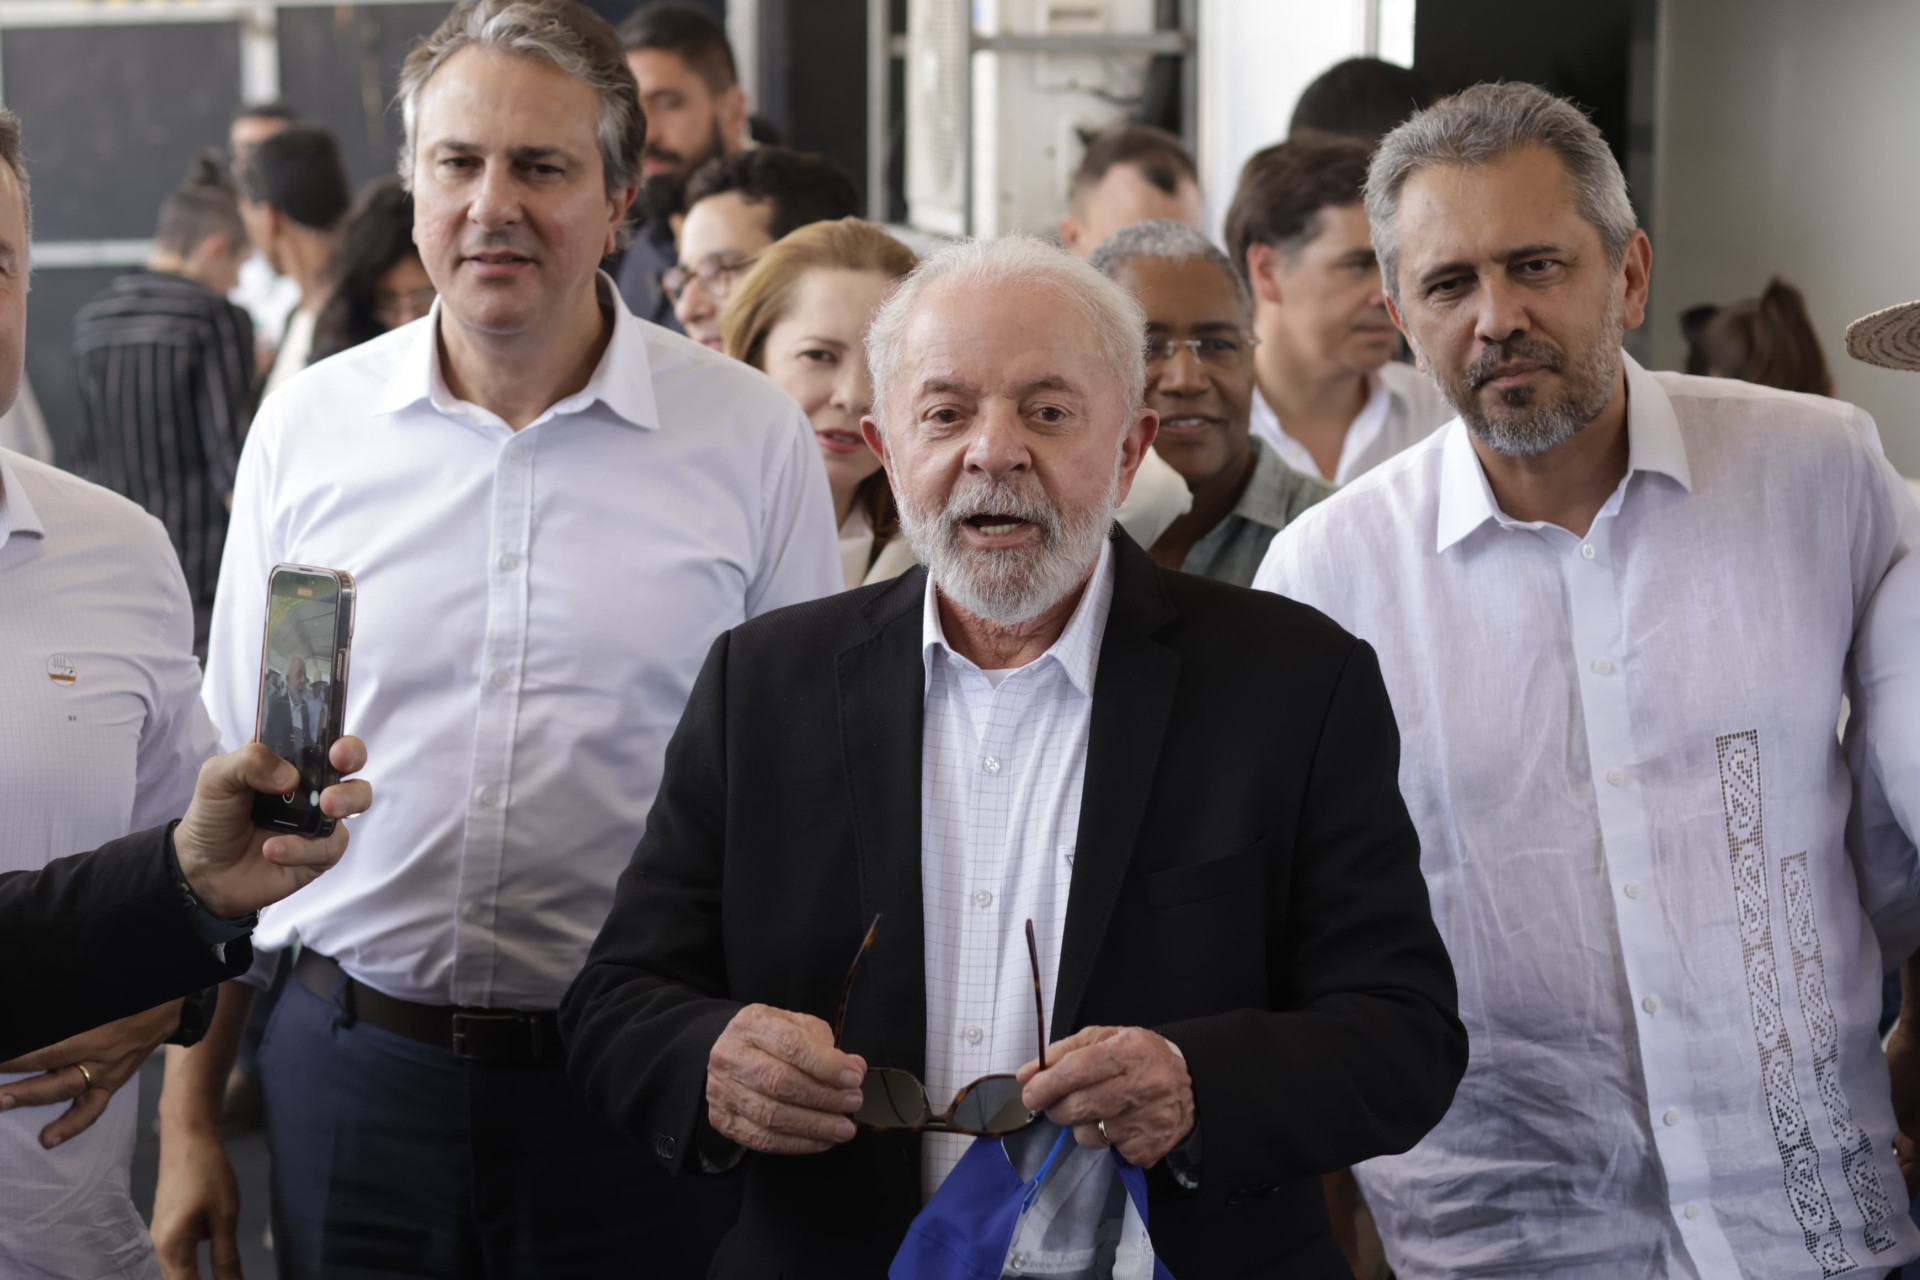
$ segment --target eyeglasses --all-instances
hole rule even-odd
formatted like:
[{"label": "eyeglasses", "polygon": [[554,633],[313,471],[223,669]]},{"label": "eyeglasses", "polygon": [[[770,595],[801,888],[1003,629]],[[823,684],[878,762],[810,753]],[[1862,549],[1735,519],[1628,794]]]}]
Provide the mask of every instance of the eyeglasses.
[{"label": "eyeglasses", "polygon": [[438,295],[433,285],[427,285],[404,293],[382,290],[376,291],[373,308],[376,319],[389,330],[427,314]]},{"label": "eyeglasses", "polygon": [[[1027,1127],[1039,1117],[1022,1102],[1022,1087],[1013,1074],[995,1074],[982,1077],[959,1089],[945,1113],[934,1114],[922,1082],[910,1072],[894,1068],[869,1068],[861,1084],[862,1105],[852,1118],[857,1125],[879,1131],[941,1132],[980,1136],[1003,1136]],[[1031,967],[1039,1038],[1039,1067],[1046,1069],[1046,1031],[1036,944],[1032,920],[1026,921],[1025,932]],[[881,917],[875,916],[849,970],[843,990],[834,1036],[835,1048],[839,1046],[854,978],[878,931]]]},{"label": "eyeglasses", "polygon": [[1143,350],[1146,363],[1151,366],[1171,361],[1182,346],[1188,349],[1199,362],[1213,369],[1233,369],[1241,365],[1259,340],[1256,335],[1236,331],[1208,335],[1203,337],[1183,338],[1151,336],[1144,341]]},{"label": "eyeglasses", "polygon": [[752,267],[758,258],[722,253],[709,254],[691,267],[675,265],[661,274],[661,288],[670,301],[677,304],[688,287],[697,280],[716,302],[722,301],[730,293],[736,276]]}]

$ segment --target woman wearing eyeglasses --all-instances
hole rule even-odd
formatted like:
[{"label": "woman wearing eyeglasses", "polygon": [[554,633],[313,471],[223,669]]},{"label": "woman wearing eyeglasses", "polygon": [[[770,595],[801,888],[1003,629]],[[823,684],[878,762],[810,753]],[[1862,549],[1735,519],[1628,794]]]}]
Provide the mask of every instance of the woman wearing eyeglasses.
[{"label": "woman wearing eyeglasses", "polygon": [[[860,423],[872,403],[863,347],[866,326],[894,284],[918,264],[913,252],[873,223],[852,217],[804,226],[757,254],[750,271],[732,287],[720,325],[724,352],[764,371],[799,403],[814,428],[830,484],[840,535],[845,578],[848,588],[891,579],[916,563],[900,531],[889,484],[880,462],[863,440]],[[1174,469],[1150,452],[1116,518],[1138,542],[1151,546],[1191,505],[1186,485]]]},{"label": "woman wearing eyeglasses", "polygon": [[1274,537],[1304,510],[1336,491],[1332,483],[1296,470],[1249,432],[1255,380],[1251,298],[1226,256],[1197,230],[1173,221],[1151,221],[1117,231],[1092,254],[1089,263],[1135,295],[1147,315],[1145,402],[1161,416],[1154,448],[1186,481],[1194,498],[1190,510],[1172,523],[1148,549],[1159,565],[1249,587]]}]

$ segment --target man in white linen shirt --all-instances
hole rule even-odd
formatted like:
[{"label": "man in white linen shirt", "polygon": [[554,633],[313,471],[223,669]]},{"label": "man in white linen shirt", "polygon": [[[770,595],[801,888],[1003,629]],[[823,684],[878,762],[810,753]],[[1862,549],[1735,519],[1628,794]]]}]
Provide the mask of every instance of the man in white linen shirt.
[{"label": "man in white linen shirt", "polygon": [[[614,882],[648,816],[668,738],[713,637],[754,615],[841,588],[826,478],[800,410],[758,373],[631,316],[596,265],[622,234],[645,132],[632,77],[611,27],[572,0],[483,0],[459,6],[407,59],[401,92],[417,243],[440,298],[429,317],[310,369],[265,402],[243,455],[212,643],[207,702],[227,741],[251,734],[267,572],[277,560],[339,567],[356,575],[360,597],[346,720],[390,771],[373,782],[390,798],[356,829],[356,858],[306,897],[268,914],[256,936],[262,951],[302,949],[259,1054],[272,1163],[274,1241],[283,1277],[609,1275],[648,1258],[658,1276],[697,1275],[730,1210],[725,1197],[679,1190],[571,1095],[552,1013],[610,906]],[[235,1195],[212,1114],[248,1001],[239,995],[205,1048],[169,1061],[155,1236],[172,1275],[192,1275],[198,1238],[231,1257]]]},{"label": "man in white linen shirt", "polygon": [[1361,195],[1371,147],[1354,139],[1319,134],[1278,143],[1255,154],[1244,166],[1223,228],[1229,256],[1248,281],[1254,295],[1255,389],[1251,410],[1251,431],[1294,470],[1342,485],[1424,438],[1452,416],[1444,397],[1420,371],[1392,359],[1397,340],[1387,309]]},{"label": "man in white linen shirt", "polygon": [[1462,417],[1312,511],[1276,540],[1255,584],[1314,605],[1377,646],[1406,745],[1400,779],[1421,834],[1423,868],[1459,975],[1471,1064],[1448,1117],[1411,1153],[1359,1165],[1359,1178],[1398,1276],[1879,1276],[1920,1253],[1897,1163],[1888,1069],[1874,1036],[1880,1003],[1887,872],[1848,857],[1849,770],[1835,733],[1857,620],[1890,566],[1912,546],[1915,513],[1863,412],[1838,402],[1726,381],[1647,373],[1619,350],[1622,331],[1643,321],[1652,256],[1607,143],[1574,106],[1530,85],[1479,85],[1416,116],[1384,140],[1367,180],[1370,218],[1397,321]]},{"label": "man in white linen shirt", "polygon": [[[161,524],[110,491],[0,448],[0,871],[37,871],[49,862],[174,818],[188,805],[198,768],[215,751],[216,737],[199,702],[199,670],[192,653],[192,613],[184,577]],[[175,1000],[0,1066],[0,1203],[0,1273],[9,1277],[152,1276],[159,1274],[128,1184],[139,1088],[124,1089],[153,1048],[182,1027],[182,1001]],[[0,412],[12,405],[21,381],[29,271],[29,220],[18,116],[0,111]]]}]

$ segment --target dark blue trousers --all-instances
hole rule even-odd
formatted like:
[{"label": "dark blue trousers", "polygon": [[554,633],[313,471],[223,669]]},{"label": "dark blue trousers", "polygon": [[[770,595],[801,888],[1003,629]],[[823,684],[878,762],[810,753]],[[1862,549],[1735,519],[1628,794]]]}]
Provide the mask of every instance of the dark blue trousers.
[{"label": "dark blue trousers", "polygon": [[280,1280],[366,1280],[388,1277],[506,1280],[579,1277],[695,1278],[705,1275],[714,1248],[737,1214],[737,1189],[730,1184],[673,1179],[649,1156],[620,1136],[576,1098],[560,1065],[510,1067],[473,1062],[358,1022],[293,980],[287,984],[261,1044],[259,1063],[272,1161],[271,1218]]}]

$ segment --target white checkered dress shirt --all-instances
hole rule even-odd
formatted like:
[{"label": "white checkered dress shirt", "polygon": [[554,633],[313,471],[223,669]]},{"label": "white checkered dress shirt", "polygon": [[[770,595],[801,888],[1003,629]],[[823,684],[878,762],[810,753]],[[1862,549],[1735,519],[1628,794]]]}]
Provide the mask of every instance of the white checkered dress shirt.
[{"label": "white checkered dress shirt", "polygon": [[[943,1111],[959,1088],[987,1074],[1010,1073],[1037,1055],[1039,1046],[1024,925],[1034,921],[1046,1014],[1050,1024],[1072,870],[1093,701],[1093,679],[1112,595],[1111,545],[1104,546],[1092,580],[1063,634],[1038,660],[993,678],[947,646],[930,580],[924,608],[923,649],[926,671],[922,782],[922,866],[927,1024],[925,1084],[933,1107]],[[922,1152],[922,1193],[932,1196],[974,1139],[959,1135],[927,1135]]]}]

